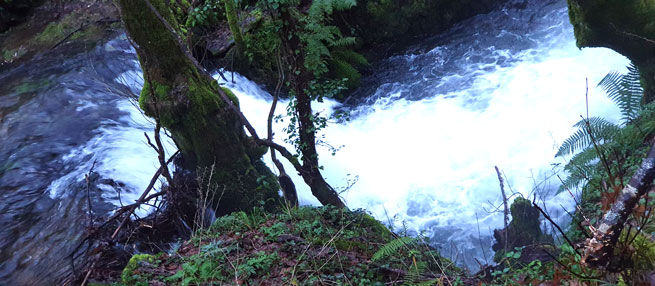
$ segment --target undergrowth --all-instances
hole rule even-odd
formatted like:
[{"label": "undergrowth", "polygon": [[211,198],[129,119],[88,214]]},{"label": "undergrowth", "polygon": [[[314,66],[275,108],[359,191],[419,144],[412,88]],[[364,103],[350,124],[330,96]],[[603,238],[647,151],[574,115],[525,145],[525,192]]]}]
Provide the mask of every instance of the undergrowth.
[{"label": "undergrowth", "polygon": [[210,228],[199,231],[187,242],[174,251],[147,257],[135,262],[139,267],[127,267],[122,276],[122,285],[363,285],[456,285],[465,272],[455,266],[420,239],[414,238],[398,237],[364,211],[350,211],[329,207],[314,208],[310,207],[288,208],[282,213],[272,214],[256,208],[250,213],[238,212],[217,219]]}]

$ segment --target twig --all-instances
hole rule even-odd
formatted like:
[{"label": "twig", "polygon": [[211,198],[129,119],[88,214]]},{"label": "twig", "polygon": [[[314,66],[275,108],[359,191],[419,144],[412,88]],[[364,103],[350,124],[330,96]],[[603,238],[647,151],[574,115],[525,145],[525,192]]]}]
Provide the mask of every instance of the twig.
[{"label": "twig", "polygon": [[567,236],[563,231],[560,226],[555,223],[537,204],[533,202],[533,206],[538,209],[541,213],[553,226],[557,228],[557,229],[564,238],[568,243],[574,250],[578,255],[582,255],[581,254],[573,243]]},{"label": "twig", "polygon": [[588,92],[588,78],[585,78],[586,90],[585,94],[586,106],[586,119],[589,120],[589,109]]},{"label": "twig", "polygon": [[597,279],[601,277],[602,276],[595,277],[591,277],[585,276],[575,272],[571,268],[560,261],[552,254],[544,249],[541,250],[545,253],[555,261],[567,271],[577,277],[583,279],[588,280]]},{"label": "twig", "polygon": [[91,266],[87,272],[87,274],[86,274],[84,279],[81,284],[81,286],[85,286],[92,271],[95,266],[96,262],[94,261]]},{"label": "twig", "polygon": [[[485,248],[483,244],[481,239],[481,235],[479,221],[477,211],[476,214],[476,220],[478,233],[478,237],[481,249],[482,249],[485,260],[485,264],[488,264],[488,260],[486,254]],[[480,268],[482,268],[482,267],[480,264]],[[477,262],[477,259],[476,260]],[[478,263],[479,265],[479,262]]]},{"label": "twig", "polygon": [[499,169],[497,166],[494,166],[495,170],[496,170],[500,185],[500,187],[503,199],[504,209],[504,232],[505,236],[504,243],[504,251],[507,251],[508,247],[508,228],[509,214],[507,198],[505,192],[503,182],[503,178]]},{"label": "twig", "polygon": [[593,133],[590,123],[590,121],[581,116],[581,117],[585,122],[586,128],[587,126],[587,131],[593,144],[594,148],[599,156],[608,174],[608,176],[611,182],[612,187],[615,183],[615,179],[612,174],[608,161],[606,157],[598,145]]},{"label": "twig", "polygon": [[92,204],[90,196],[90,182],[91,178],[90,178],[93,172],[93,170],[97,161],[95,159],[89,171],[85,176],[87,195],[87,205],[88,209],[89,227],[93,227],[93,221]]}]

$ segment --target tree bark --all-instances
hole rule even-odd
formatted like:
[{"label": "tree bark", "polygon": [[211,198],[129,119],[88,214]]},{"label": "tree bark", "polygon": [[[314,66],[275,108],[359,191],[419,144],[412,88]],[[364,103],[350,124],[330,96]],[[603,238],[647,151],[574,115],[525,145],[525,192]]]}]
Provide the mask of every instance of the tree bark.
[{"label": "tree bark", "polygon": [[585,252],[581,262],[593,267],[607,268],[610,264],[612,258],[614,254],[614,249],[617,242],[628,218],[637,205],[639,198],[645,195],[651,189],[655,175],[655,145],[651,147],[647,156],[642,162],[640,167],[633,176],[628,184],[621,192],[617,200],[609,211],[604,216],[599,226],[595,229],[591,229],[593,237],[586,242]]},{"label": "tree bark", "polygon": [[[238,107],[238,99],[227,89],[219,90],[217,83],[209,78],[190,55],[178,32],[179,27],[165,0],[119,0],[118,2],[127,31],[134,43],[144,74],[144,85],[139,100],[140,106],[147,115],[158,119],[164,127],[169,130],[183,157],[185,169],[202,171],[211,166],[215,165],[210,188],[214,193],[215,203],[221,202],[217,207],[217,214],[223,214],[238,210],[249,210],[263,201],[268,202],[270,198],[277,198],[278,185],[275,177],[260,159],[267,148],[258,146],[245,134],[238,109],[231,108],[232,103]],[[226,93],[232,102],[227,102],[218,94],[222,92]]]}]

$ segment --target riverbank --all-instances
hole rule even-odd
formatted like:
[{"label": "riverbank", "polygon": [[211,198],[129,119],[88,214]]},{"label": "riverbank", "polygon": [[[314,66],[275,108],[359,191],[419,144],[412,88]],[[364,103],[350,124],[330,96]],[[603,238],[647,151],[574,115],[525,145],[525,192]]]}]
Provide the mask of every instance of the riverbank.
[{"label": "riverbank", "polygon": [[[36,56],[51,53],[63,52],[72,56],[83,51],[89,51],[98,44],[114,37],[122,32],[118,11],[111,0],[76,0],[74,1],[30,1],[30,8],[24,8],[24,12],[14,21],[6,23],[5,31],[0,32],[0,71],[10,69],[28,61]],[[63,45],[68,47],[59,49]]]},{"label": "riverbank", "polygon": [[[433,285],[439,281],[445,285],[477,284],[478,279],[470,277],[449,260],[444,258],[421,238],[410,238],[393,233],[363,210],[350,211],[329,207],[284,208],[278,213],[269,213],[257,208],[249,213],[239,212],[219,218],[208,229],[198,230],[190,240],[176,244],[170,251],[153,254],[139,254],[132,257],[120,276],[94,285],[111,285],[115,283],[123,285],[207,285],[211,284],[234,285]],[[95,278],[93,271],[89,278]]]}]

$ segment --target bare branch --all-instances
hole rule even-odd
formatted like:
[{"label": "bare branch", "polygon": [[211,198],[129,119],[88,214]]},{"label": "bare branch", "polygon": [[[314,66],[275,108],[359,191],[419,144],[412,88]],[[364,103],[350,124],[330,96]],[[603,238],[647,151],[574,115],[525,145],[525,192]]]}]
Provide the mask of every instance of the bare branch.
[{"label": "bare branch", "polygon": [[508,224],[509,218],[508,201],[504,188],[503,181],[504,183],[503,178],[499,169],[496,165],[494,167],[497,173],[498,178],[503,199],[504,211],[504,226],[505,232],[504,251],[507,251],[508,245]]}]

